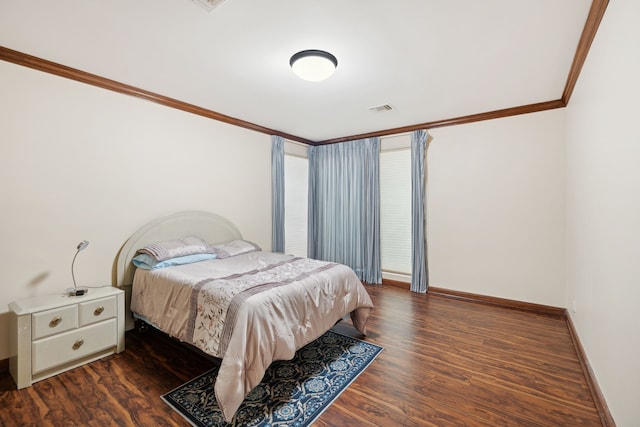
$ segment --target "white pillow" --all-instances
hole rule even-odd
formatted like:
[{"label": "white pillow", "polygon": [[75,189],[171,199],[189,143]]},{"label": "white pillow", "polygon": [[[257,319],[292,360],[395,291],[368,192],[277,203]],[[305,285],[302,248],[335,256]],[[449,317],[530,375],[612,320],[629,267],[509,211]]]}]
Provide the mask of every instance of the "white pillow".
[{"label": "white pillow", "polygon": [[228,242],[213,246],[213,251],[217,256],[217,258],[222,259],[250,252],[261,251],[260,247],[254,243],[244,240],[235,240]]}]

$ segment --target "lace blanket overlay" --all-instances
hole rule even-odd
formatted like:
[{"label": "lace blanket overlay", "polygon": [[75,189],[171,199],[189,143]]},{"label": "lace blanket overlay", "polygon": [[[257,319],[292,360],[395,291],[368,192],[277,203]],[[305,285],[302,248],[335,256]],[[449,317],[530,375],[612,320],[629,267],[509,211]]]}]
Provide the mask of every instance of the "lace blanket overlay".
[{"label": "lace blanket overlay", "polygon": [[190,309],[187,330],[187,336],[192,343],[204,351],[217,357],[223,358],[229,343],[238,311],[243,302],[253,295],[295,282],[304,279],[317,272],[328,270],[338,264],[304,258],[293,258],[247,272],[216,279],[212,278],[202,280],[194,286],[191,294]]}]

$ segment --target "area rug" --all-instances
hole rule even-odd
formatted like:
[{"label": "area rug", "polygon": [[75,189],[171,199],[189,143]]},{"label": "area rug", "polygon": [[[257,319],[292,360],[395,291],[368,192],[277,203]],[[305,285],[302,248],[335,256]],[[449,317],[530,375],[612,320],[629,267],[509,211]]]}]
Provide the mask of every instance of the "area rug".
[{"label": "area rug", "polygon": [[329,330],[322,336],[298,351],[292,360],[274,362],[268,369],[261,383],[251,391],[230,423],[225,422],[214,396],[214,382],[218,371],[217,367],[207,372],[162,396],[164,400],[194,426],[218,427],[227,426],[293,426],[300,427],[309,426],[367,367],[383,351],[382,347],[357,339],[345,336]]}]

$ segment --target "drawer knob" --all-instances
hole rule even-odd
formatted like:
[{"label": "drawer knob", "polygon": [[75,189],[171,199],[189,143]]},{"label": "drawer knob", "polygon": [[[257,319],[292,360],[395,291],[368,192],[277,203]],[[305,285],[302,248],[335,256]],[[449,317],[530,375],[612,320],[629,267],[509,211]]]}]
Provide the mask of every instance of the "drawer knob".
[{"label": "drawer knob", "polygon": [[58,316],[56,316],[49,322],[49,326],[52,327],[56,327],[62,320],[62,318]]},{"label": "drawer knob", "polygon": [[103,313],[104,309],[104,307],[102,306],[100,306],[96,308],[94,312],[94,315],[98,316],[99,315]]},{"label": "drawer knob", "polygon": [[74,343],[73,348],[75,350],[79,349],[84,343],[84,341],[83,339],[79,339]]}]

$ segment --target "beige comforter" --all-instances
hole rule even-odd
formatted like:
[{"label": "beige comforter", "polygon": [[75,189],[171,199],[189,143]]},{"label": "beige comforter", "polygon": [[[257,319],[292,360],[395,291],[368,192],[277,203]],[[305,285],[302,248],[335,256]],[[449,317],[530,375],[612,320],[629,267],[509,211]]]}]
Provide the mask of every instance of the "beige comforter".
[{"label": "beige comforter", "polygon": [[226,419],[231,419],[248,393],[261,381],[267,367],[275,360],[292,359],[296,350],[317,338],[333,326],[336,321],[349,313],[358,332],[366,335],[366,324],[372,305],[371,299],[360,281],[352,270],[344,265],[259,251],[222,259],[154,270],[136,269],[132,293],[131,310],[168,334],[196,346],[207,353],[222,359],[215,385],[215,392],[218,403]]}]

